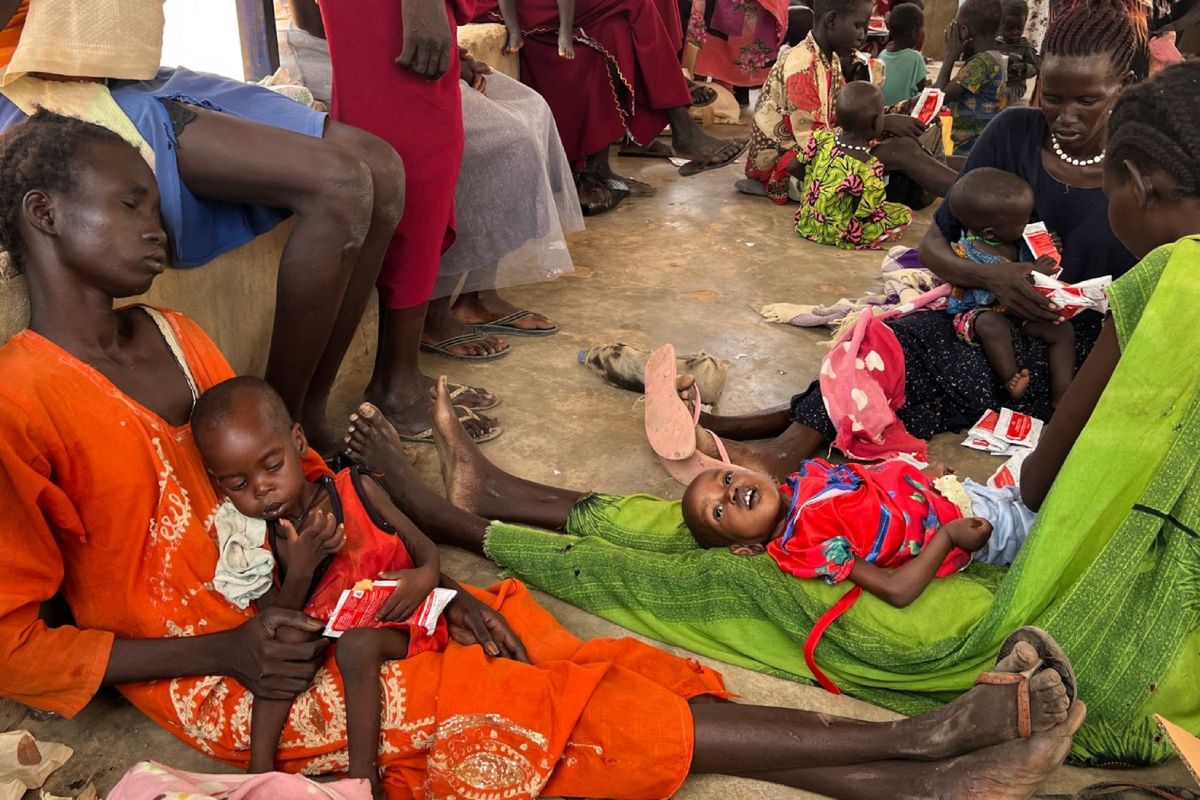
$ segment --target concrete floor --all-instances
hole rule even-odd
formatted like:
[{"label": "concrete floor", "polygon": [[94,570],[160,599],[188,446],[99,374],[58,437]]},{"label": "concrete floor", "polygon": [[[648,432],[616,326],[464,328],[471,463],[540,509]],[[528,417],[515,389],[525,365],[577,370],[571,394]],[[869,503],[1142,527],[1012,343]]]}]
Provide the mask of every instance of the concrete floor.
[{"label": "concrete floor", "polygon": [[[491,365],[467,365],[430,358],[425,363],[427,374],[447,373],[457,380],[485,386],[505,398],[498,414],[507,432],[484,451],[500,465],[534,480],[577,488],[678,496],[681,490],[663,473],[644,442],[639,397],[608,385],[576,363],[577,351],[595,344],[622,341],[649,347],[671,340],[682,353],[703,349],[729,361],[729,384],[718,410],[733,414],[781,404],[814,378],[827,334],[766,323],[755,310],[775,301],[819,302],[858,294],[877,285],[881,256],[877,253],[848,253],[800,241],[791,230],[791,211],[732,192],[738,169],[731,167],[684,180],[665,161],[615,160],[618,169],[660,187],[656,198],[628,200],[614,212],[595,220],[571,242],[577,271],[555,283],[506,292],[512,301],[560,320],[563,332],[547,340],[514,339],[510,357]],[[0,728],[28,728],[41,738],[66,742],[77,749],[75,757],[51,779],[49,788],[65,793],[92,778],[102,793],[135,761],[152,758],[195,771],[226,771],[222,766],[178,743],[113,694],[105,693],[75,720],[37,719],[13,704],[0,701]],[[895,715],[861,702],[733,667],[717,665],[746,702],[772,703],[879,721]],[[690,780],[678,796],[690,800],[745,798],[811,798],[815,795],[739,779],[703,777]],[[1183,766],[1175,763],[1133,773],[1063,768],[1044,791],[1069,792],[1096,781],[1123,779],[1191,785]],[[934,442],[933,456],[980,480],[987,477],[1000,461],[959,446],[961,435],[944,435]],[[551,598],[542,599],[570,630],[584,637],[625,635],[621,629]],[[443,555],[447,571],[464,580],[485,584],[496,579],[498,571],[483,559],[447,548]],[[366,377],[367,352],[355,352],[337,400],[348,414]],[[427,480],[437,481],[437,458],[431,447],[422,453],[419,466]],[[916,245],[930,220],[923,211],[901,243]]]}]

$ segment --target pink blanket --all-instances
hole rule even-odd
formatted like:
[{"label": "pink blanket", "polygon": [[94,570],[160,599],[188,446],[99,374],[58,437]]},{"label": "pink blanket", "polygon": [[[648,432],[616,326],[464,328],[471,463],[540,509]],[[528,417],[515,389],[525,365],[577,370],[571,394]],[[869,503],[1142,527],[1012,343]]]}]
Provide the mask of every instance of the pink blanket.
[{"label": "pink blanket", "polygon": [[281,798],[309,798],[313,800],[371,800],[370,784],[365,780],[345,780],[317,783],[303,776],[276,772],[260,774],[208,774],[192,773],[174,769],[154,762],[143,762],[136,765],[124,776],[107,796],[107,800],[277,800]]}]

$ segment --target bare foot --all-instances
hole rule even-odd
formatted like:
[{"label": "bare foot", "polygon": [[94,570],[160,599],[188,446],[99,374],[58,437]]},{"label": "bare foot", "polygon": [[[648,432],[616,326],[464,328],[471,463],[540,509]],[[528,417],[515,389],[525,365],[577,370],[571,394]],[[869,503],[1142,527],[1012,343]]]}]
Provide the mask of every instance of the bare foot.
[{"label": "bare foot", "polygon": [[1006,388],[1011,398],[1015,399],[1019,399],[1024,396],[1028,389],[1030,381],[1030,373],[1026,368],[1018,372],[1009,379],[1006,384]]},{"label": "bare foot", "polygon": [[1026,800],[1032,797],[1048,776],[1062,764],[1070,750],[1073,737],[1086,718],[1086,706],[1081,702],[1076,702],[1065,720],[1055,728],[1035,734],[1028,739],[1012,741],[975,752],[939,766],[928,793],[921,796],[953,798],[957,800]]},{"label": "bare foot", "polygon": [[441,471],[447,498],[452,505],[472,513],[481,513],[482,505],[479,501],[485,493],[491,467],[457,417],[446,384],[445,375],[438,379],[432,412],[434,439],[441,464]]},{"label": "bare foot", "polygon": [[[419,434],[431,427],[429,403],[428,399],[436,382],[432,379],[420,373],[416,380],[397,388],[395,392],[383,393],[368,385],[366,393],[366,400],[380,410],[400,432],[409,435]],[[454,403],[476,411],[493,408],[498,404],[496,397],[486,390],[473,388],[454,397]],[[491,431],[496,420],[479,413],[479,420],[468,421],[468,430],[475,436]]]},{"label": "bare foot", "polygon": [[[459,296],[452,308],[453,315],[467,326],[486,324],[523,310],[509,302],[493,290],[474,292],[466,292]],[[545,316],[529,311],[529,314],[509,324],[518,329],[536,331],[556,328],[556,323]]]},{"label": "bare foot", "polygon": [[422,344],[435,345],[455,337],[464,336],[477,336],[476,340],[453,345],[446,348],[451,354],[469,357],[485,357],[509,351],[511,347],[499,338],[485,334],[480,334],[453,313],[447,297],[429,303],[421,338]]},{"label": "bare foot", "polygon": [[[1017,685],[981,685],[976,686],[942,709],[925,717],[934,728],[927,740],[933,744],[931,751],[922,756],[937,760],[953,757],[1006,742],[1018,737]],[[1069,700],[1061,676],[1052,669],[1044,669],[1030,677],[1028,687],[1032,728],[1034,732],[1048,731],[1062,724],[1068,718]],[[1026,642],[1019,642],[1008,656],[993,667],[994,672],[1016,673],[1025,672],[1035,667],[1040,661],[1036,648]]]}]

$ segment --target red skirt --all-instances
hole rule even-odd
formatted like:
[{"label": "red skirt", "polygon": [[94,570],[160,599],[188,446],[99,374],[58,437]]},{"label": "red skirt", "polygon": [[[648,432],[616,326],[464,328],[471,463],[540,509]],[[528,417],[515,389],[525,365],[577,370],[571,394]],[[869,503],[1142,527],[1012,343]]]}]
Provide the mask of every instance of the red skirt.
[{"label": "red skirt", "polygon": [[452,38],[450,69],[438,81],[427,80],[394,63],[403,50],[402,4],[396,0],[325,0],[320,5],[329,47],[333,73],[332,112],[334,119],[367,131],[388,142],[403,159],[406,177],[405,211],[385,256],[377,284],[382,302],[390,309],[410,308],[426,302],[433,293],[442,253],[454,242],[454,193],[463,150],[463,135],[456,17],[465,18],[464,10],[447,2]]}]

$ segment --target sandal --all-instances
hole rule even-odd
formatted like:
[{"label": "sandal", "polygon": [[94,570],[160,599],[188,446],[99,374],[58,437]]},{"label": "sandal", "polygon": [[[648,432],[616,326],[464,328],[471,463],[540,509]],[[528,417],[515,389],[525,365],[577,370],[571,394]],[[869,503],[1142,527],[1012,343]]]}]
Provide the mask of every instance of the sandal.
[{"label": "sandal", "polygon": [[556,324],[551,328],[539,329],[530,329],[517,327],[514,323],[534,315],[531,311],[522,309],[487,323],[476,324],[472,325],[475,331],[485,334],[500,334],[510,336],[544,337],[553,335],[559,332],[560,326]]},{"label": "sandal", "polygon": [[[415,434],[407,434],[397,431],[398,437],[402,442],[426,445],[434,445],[435,441],[432,427]],[[503,428],[491,420],[491,428],[485,432],[477,433],[470,433],[473,443],[480,444],[494,440],[502,434]],[[472,421],[485,421],[482,417],[466,406],[454,405],[455,409],[458,413],[458,421],[466,427],[465,423]]]},{"label": "sandal", "polygon": [[643,147],[635,142],[629,137],[625,137],[618,152],[618,156],[626,158],[669,159],[674,156],[672,148],[665,144],[656,140]]},{"label": "sandal", "polygon": [[706,171],[726,166],[737,160],[745,150],[748,144],[745,140],[732,140],[719,148],[706,159],[689,161],[678,169],[678,174],[683,177],[690,177]]},{"label": "sandal", "polygon": [[421,341],[420,346],[420,351],[452,360],[471,362],[490,362],[506,357],[511,352],[511,346],[505,343],[503,349],[491,354],[479,355],[463,355],[452,352],[451,348],[461,345],[485,341],[489,336],[474,330],[473,332],[450,337],[436,343],[431,344]]},{"label": "sandal", "polygon": [[1074,670],[1069,660],[1058,644],[1048,633],[1036,627],[1025,627],[1017,630],[1004,641],[997,656],[997,663],[1009,655],[1018,643],[1026,642],[1033,646],[1039,655],[1039,661],[1032,667],[1020,673],[990,671],[978,675],[975,685],[1014,685],[1017,690],[1017,722],[1018,734],[1021,739],[1027,739],[1033,734],[1029,690],[1030,679],[1045,668],[1058,672],[1066,688],[1069,701],[1073,703],[1076,697],[1077,687]]},{"label": "sandal", "polygon": [[676,387],[678,374],[675,350],[671,344],[665,344],[652,353],[646,364],[644,379],[646,391],[645,425],[647,440],[669,474],[680,483],[686,485],[702,472],[731,463],[721,439],[709,431],[723,460],[718,461],[696,449],[696,433],[700,411],[700,396],[698,388],[693,386],[694,411],[689,412]]},{"label": "sandal", "polygon": [[[470,392],[474,393],[482,398],[487,394],[486,390],[462,384],[447,382],[447,387],[451,400],[455,400],[464,394]],[[500,397],[493,394],[491,402],[483,405],[473,406],[462,406],[477,412],[484,412],[494,409],[502,403]]]},{"label": "sandal", "polygon": [[[581,210],[584,216],[596,216],[612,210],[630,194],[629,188],[622,182],[614,179],[603,178],[593,173],[579,173],[576,177],[576,184],[580,199]],[[585,202],[583,198],[590,193],[595,196]]]}]

